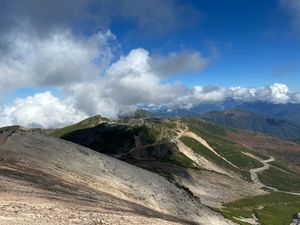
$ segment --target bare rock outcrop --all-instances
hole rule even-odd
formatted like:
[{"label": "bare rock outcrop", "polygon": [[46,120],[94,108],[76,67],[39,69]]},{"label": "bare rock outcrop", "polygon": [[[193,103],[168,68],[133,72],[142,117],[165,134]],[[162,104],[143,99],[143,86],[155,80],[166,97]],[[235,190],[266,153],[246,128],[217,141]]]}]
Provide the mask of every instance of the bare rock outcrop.
[{"label": "bare rock outcrop", "polygon": [[300,225],[300,213],[299,212],[293,215],[293,219],[292,223],[289,224],[292,225]]}]

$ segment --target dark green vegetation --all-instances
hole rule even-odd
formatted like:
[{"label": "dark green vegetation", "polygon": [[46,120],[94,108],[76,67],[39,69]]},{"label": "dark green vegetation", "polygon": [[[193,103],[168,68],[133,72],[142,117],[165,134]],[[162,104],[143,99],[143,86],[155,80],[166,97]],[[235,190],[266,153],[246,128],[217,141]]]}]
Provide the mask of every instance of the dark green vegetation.
[{"label": "dark green vegetation", "polygon": [[285,171],[288,173],[293,174],[299,176],[299,175],[300,174],[295,171],[287,167],[286,165],[279,161],[274,161],[269,163],[278,169]]},{"label": "dark green vegetation", "polygon": [[265,184],[268,186],[274,187],[284,191],[291,191],[300,192],[300,175],[298,174],[285,172],[272,166],[267,170],[263,172],[258,174],[259,179]]},{"label": "dark green vegetation", "polygon": [[1,133],[6,132],[14,132],[20,129],[22,127],[18,125],[13,125],[15,126],[11,126],[1,127],[0,130]]},{"label": "dark green vegetation", "polygon": [[74,131],[78,131],[79,130],[93,127],[101,123],[109,121],[109,120],[98,115],[97,116],[91,117],[72,125],[59,129],[51,133],[50,136],[57,137],[61,137]]},{"label": "dark green vegetation", "polygon": [[180,137],[181,141],[187,146],[191,148],[192,150],[201,155],[208,160],[211,161],[220,166],[227,169],[236,171],[236,168],[234,167],[230,164],[219,157],[210,150],[208,149],[197,141],[190,137]]},{"label": "dark green vegetation", "polygon": [[253,131],[267,134],[281,138],[290,139],[296,140],[300,138],[300,126],[286,120],[281,119],[277,119],[277,118],[259,114],[253,112],[240,110],[229,110],[225,111],[218,111],[210,112],[202,116],[203,119],[219,124],[230,127],[252,130]]},{"label": "dark green vegetation", "polygon": [[135,137],[140,137],[142,144],[150,144],[155,142],[155,137],[153,133],[150,133],[148,129],[144,126],[139,126],[139,127],[104,123],[102,123],[94,127],[76,130],[69,133],[63,135],[61,138],[81,145],[106,154],[113,155],[123,154],[129,151],[135,147]]},{"label": "dark green vegetation", "polygon": [[8,131],[15,131],[19,129],[20,129],[21,126],[16,125],[14,126],[1,127],[0,130],[1,132]]},{"label": "dark green vegetation", "polygon": [[261,159],[266,160],[270,158],[271,157],[265,154],[261,152],[263,151],[257,150],[252,150],[251,153],[257,157],[259,157]]},{"label": "dark green vegetation", "polygon": [[151,159],[157,160],[164,163],[170,163],[181,167],[188,168],[195,168],[195,164],[192,160],[182,153],[178,151],[176,145],[175,145],[171,143],[165,143],[163,144],[149,147],[145,152],[147,153],[147,159],[151,161]]},{"label": "dark green vegetation", "polygon": [[252,213],[254,213],[262,225],[288,225],[292,220],[292,215],[299,211],[300,207],[300,196],[298,196],[282,193],[271,193],[271,194],[244,199],[225,205],[220,211],[224,216],[242,225],[248,225],[248,223],[241,222],[233,217],[237,217],[252,218]]},{"label": "dark green vegetation", "polygon": [[150,112],[146,110],[140,109],[138,111],[137,109],[132,117],[135,118],[151,118],[155,117],[154,114],[153,114]]},{"label": "dark green vegetation", "polygon": [[118,158],[136,165],[140,160],[145,164],[149,162],[157,161],[178,166],[185,168],[195,168],[193,161],[183,154],[179,152],[176,145],[170,141],[178,134],[174,130],[176,127],[176,121],[170,120],[163,120],[159,118],[152,117],[145,111],[140,110],[131,117],[126,118],[118,123],[112,122],[105,120],[98,116],[87,119],[74,125],[63,128],[51,134],[51,136],[55,136],[81,145],[92,149]]}]

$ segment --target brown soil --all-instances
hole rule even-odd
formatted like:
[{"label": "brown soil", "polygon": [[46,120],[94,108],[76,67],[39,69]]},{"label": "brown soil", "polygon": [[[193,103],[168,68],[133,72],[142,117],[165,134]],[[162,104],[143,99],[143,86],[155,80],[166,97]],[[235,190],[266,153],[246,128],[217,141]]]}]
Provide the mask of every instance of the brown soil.
[{"label": "brown soil", "polygon": [[240,131],[238,132],[228,132],[228,136],[231,140],[236,142],[247,148],[260,150],[265,151],[286,164],[291,168],[296,170],[300,173],[300,145],[294,142],[285,140],[260,134],[256,134],[251,132],[245,131]]}]

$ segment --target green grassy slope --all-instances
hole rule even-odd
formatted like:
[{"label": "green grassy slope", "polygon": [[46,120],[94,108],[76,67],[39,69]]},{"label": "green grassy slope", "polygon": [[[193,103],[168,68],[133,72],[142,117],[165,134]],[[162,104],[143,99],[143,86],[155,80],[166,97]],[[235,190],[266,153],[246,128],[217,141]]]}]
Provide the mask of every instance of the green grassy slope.
[{"label": "green grassy slope", "polygon": [[224,168],[235,171],[239,171],[237,169],[230,164],[218,156],[194,139],[190,137],[186,137],[184,136],[179,139],[184,143],[184,144],[190,148],[195,152],[201,155],[208,160],[213,162],[218,165]]},{"label": "green grassy slope", "polygon": [[272,193],[267,195],[244,199],[231,203],[225,205],[220,211],[224,216],[242,225],[249,224],[247,223],[240,222],[233,217],[239,217],[252,218],[252,212],[257,216],[259,222],[263,225],[288,225],[292,220],[292,215],[299,211],[300,207],[300,196],[298,196],[282,193]]},{"label": "green grassy slope", "polygon": [[2,127],[0,128],[0,132],[12,131],[16,131],[20,129],[22,127],[18,125],[13,125],[15,126],[10,126]]},{"label": "green grassy slope", "polygon": [[[239,221],[236,217],[252,218],[252,213],[255,213],[261,225],[288,225],[292,220],[292,215],[300,211],[300,196],[293,195],[279,192],[274,192],[267,195],[244,199],[225,205],[220,211],[224,216],[240,225],[249,225],[248,223]],[[257,168],[262,166],[262,163],[241,153],[244,152],[249,152],[264,160],[268,159],[270,156],[259,151],[245,148],[229,140],[227,136],[227,131],[235,131],[233,129],[192,118],[185,118],[184,120],[189,126],[191,130],[203,138],[221,155],[241,169],[242,173],[246,174],[245,178],[249,178],[249,173],[246,173],[252,168]],[[266,185],[277,188],[283,191],[300,192],[300,175],[296,172],[292,170],[282,163],[277,161],[269,163],[272,165],[269,170],[266,170],[258,174],[260,181]],[[186,138],[182,138],[183,142],[193,149],[211,160],[216,162],[220,165],[225,166],[229,169],[228,165],[220,164],[220,159],[217,160],[211,157],[207,150],[205,151],[204,146],[199,147],[199,142],[196,146],[196,142]]]},{"label": "green grassy slope", "polygon": [[[191,118],[184,118],[185,121],[189,126],[192,131],[200,136],[206,140],[218,153],[240,169],[239,173],[246,179],[249,180],[250,176],[249,170],[253,168],[261,167],[264,165],[257,160],[245,155],[241,152],[248,152],[249,150],[227,139],[226,138],[227,134],[226,133],[226,128],[221,126],[217,125],[204,121]],[[221,160],[223,161],[223,166],[228,169],[235,170],[237,170],[229,164],[224,164],[225,160]],[[220,164],[220,157],[219,162]],[[227,166],[230,165],[230,167]]]},{"label": "green grassy slope", "polygon": [[273,166],[269,168],[271,169],[266,170],[263,172],[258,174],[259,179],[260,179],[265,185],[277,188],[280,190],[285,191],[299,192],[300,194],[300,175],[296,174],[287,173],[280,170]]},{"label": "green grassy slope", "polygon": [[[249,170],[253,168],[257,168],[263,166],[261,162],[245,155],[241,152],[249,152],[265,160],[271,157],[262,153],[257,150],[251,150],[243,147],[238,144],[228,140],[226,131],[228,130],[232,131],[232,129],[228,128],[205,121],[193,118],[185,118],[186,123],[188,124],[191,130],[202,137],[222,156],[240,168],[244,177],[249,179]],[[300,174],[290,169],[287,166],[277,161],[270,163],[275,166],[259,174],[259,178],[261,182],[268,186],[274,187],[284,191],[293,191],[300,192]]]},{"label": "green grassy slope", "polygon": [[101,122],[105,122],[109,121],[109,120],[98,115],[97,116],[91,117],[72,125],[59,129],[49,134],[50,136],[57,137],[61,137],[69,133],[79,130],[87,128],[93,127],[101,123]]}]

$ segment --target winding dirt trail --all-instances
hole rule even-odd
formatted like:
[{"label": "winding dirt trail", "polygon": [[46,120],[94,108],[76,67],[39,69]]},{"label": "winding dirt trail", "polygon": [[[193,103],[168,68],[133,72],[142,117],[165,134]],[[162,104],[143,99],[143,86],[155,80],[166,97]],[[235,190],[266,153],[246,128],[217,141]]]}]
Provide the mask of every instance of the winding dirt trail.
[{"label": "winding dirt trail", "polygon": [[[260,173],[264,171],[269,169],[270,168],[270,164],[268,163],[275,161],[275,159],[272,155],[269,159],[265,160],[260,159],[262,158],[257,157],[254,155],[250,153],[243,152],[243,154],[244,154],[257,160],[263,163],[263,167],[255,168],[250,170],[251,176],[251,180],[258,185],[262,187],[264,187],[276,192],[285,193],[300,196],[300,193],[295,192],[281,191],[276,188],[269,186],[266,185],[261,182],[258,177],[258,173]],[[286,173],[288,173],[287,171]]]},{"label": "winding dirt trail", "polygon": [[[261,182],[258,177],[258,173],[262,172],[269,169],[270,168],[270,164],[268,163],[275,161],[274,157],[271,156],[269,159],[265,160],[263,160],[250,153],[244,152],[242,153],[244,154],[259,161],[263,164],[263,167],[256,168],[252,169],[250,169],[251,179],[252,181],[262,187],[267,187],[262,183]],[[275,188],[270,188],[273,190],[275,190]]]}]

